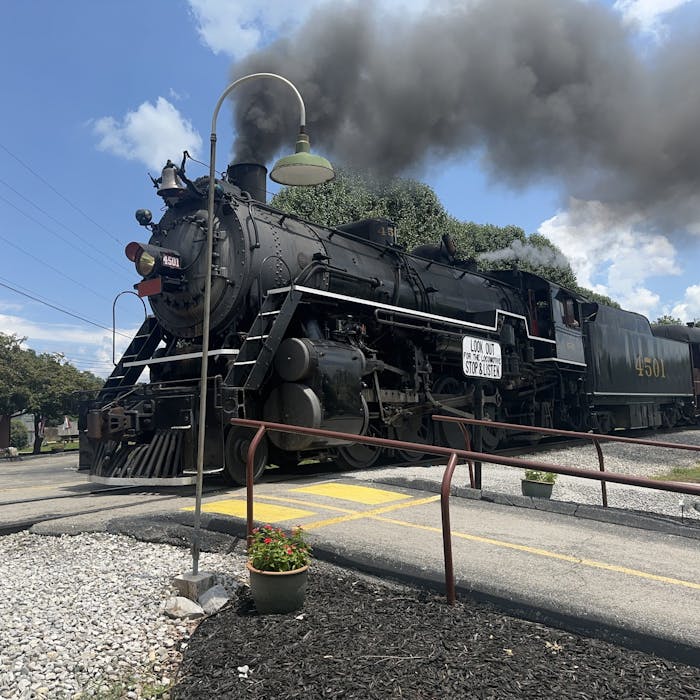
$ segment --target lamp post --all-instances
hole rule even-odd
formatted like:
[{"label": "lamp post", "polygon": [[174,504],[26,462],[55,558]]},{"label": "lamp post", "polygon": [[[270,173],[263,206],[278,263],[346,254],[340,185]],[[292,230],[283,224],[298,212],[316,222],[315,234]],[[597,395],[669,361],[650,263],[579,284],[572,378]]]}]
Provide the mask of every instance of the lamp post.
[{"label": "lamp post", "polygon": [[201,510],[206,422],[209,341],[211,309],[211,273],[213,254],[213,230],[215,194],[215,183],[216,123],[220,109],[224,101],[234,88],[243,83],[255,79],[276,79],[289,86],[296,96],[300,110],[300,122],[295,154],[281,158],[272,169],[270,176],[275,182],[285,185],[311,186],[323,183],[334,179],[334,172],[329,162],[324,158],[310,154],[309,139],[305,132],[306,112],[303,100],[297,88],[287,79],[279,75],[271,73],[253,73],[240,78],[231,83],[220,96],[213,112],[210,141],[210,155],[208,189],[207,226],[207,236],[202,344],[202,358],[200,384],[199,421],[197,460],[196,495],[192,549],[193,564],[192,573],[198,575],[200,547]]}]

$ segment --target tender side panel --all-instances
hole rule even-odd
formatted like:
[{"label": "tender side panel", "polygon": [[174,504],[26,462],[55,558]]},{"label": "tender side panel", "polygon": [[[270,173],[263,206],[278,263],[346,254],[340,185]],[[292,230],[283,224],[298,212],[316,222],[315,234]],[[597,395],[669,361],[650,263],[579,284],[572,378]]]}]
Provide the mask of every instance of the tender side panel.
[{"label": "tender side panel", "polygon": [[589,390],[594,396],[605,395],[639,397],[683,397],[692,395],[692,375],[687,345],[677,341],[653,336],[645,319],[623,311],[601,307],[595,320],[587,322],[585,331],[588,339]]}]

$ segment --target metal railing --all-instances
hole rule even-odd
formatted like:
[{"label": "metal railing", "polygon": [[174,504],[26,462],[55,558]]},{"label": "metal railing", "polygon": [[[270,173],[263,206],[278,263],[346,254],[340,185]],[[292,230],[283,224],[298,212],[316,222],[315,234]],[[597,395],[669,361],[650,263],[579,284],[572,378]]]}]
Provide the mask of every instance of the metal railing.
[{"label": "metal railing", "polygon": [[[689,484],[677,482],[659,481],[606,471],[604,478],[598,471],[543,463],[534,461],[446,447],[346,433],[249,419],[233,418],[230,422],[237,426],[248,427],[256,431],[249,445],[246,464],[246,512],[248,545],[252,539],[254,516],[254,491],[253,476],[256,451],[267,431],[302,434],[376,446],[378,447],[440,456],[448,459],[441,483],[441,509],[446,595],[449,604],[454,604],[456,599],[450,523],[449,500],[452,477],[459,458],[498,464],[524,469],[533,469],[595,480],[605,479],[606,481],[693,495],[700,496],[700,484]],[[499,424],[489,423],[492,428]]]},{"label": "metal railing", "polygon": [[[597,454],[600,473],[605,473],[604,457],[600,442],[614,442],[700,452],[700,445],[694,445],[611,435],[579,432],[517,424],[450,416],[434,415],[433,420],[443,422],[454,423],[458,425],[465,439],[466,450],[471,450],[471,437],[464,425],[470,425],[523,432],[529,432],[544,435],[566,437],[572,439],[588,439],[594,444]],[[601,491],[603,507],[608,507],[606,479],[601,477]],[[470,460],[469,464],[470,486],[475,489],[474,464]],[[551,471],[543,466],[539,471]],[[481,488],[480,482],[477,487]]]}]

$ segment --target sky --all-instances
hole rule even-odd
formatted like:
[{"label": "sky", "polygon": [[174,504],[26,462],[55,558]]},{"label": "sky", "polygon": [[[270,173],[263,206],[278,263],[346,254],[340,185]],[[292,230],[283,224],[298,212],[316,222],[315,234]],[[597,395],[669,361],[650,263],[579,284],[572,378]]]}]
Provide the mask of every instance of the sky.
[{"label": "sky", "polygon": [[[462,220],[522,227],[528,233],[542,232],[564,251],[583,285],[609,295],[629,309],[654,318],[668,313],[687,321],[700,317],[700,224],[697,78],[688,71],[700,26],[700,0],[460,0],[379,0],[375,2],[252,0],[120,0],[119,4],[84,0],[8,0],[0,4],[0,58],[4,86],[0,125],[0,331],[28,338],[25,344],[39,352],[60,352],[74,365],[107,377],[113,366],[113,318],[116,325],[115,352],[117,360],[144,317],[143,302],[128,292],[141,279],[123,253],[127,242],[148,238],[133,216],[138,208],[150,208],[157,219],[163,206],[151,183],[169,157],[179,163],[183,150],[206,163],[211,119],[216,100],[233,77],[257,70],[288,71],[305,96],[312,148],[340,166],[354,163],[350,138],[364,121],[369,152],[392,174],[416,177],[432,187],[450,214]],[[248,135],[251,93],[234,93],[218,120],[217,170],[223,170]],[[571,71],[585,76],[566,92],[560,88]],[[208,166],[189,161],[188,176],[206,175]]]}]

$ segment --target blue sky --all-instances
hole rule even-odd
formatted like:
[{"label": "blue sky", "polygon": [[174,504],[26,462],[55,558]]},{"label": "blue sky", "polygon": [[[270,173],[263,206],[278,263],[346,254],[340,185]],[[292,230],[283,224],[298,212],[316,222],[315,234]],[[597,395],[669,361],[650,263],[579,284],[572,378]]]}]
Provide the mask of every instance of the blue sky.
[{"label": "blue sky", "polygon": [[[131,289],[139,279],[123,251],[128,241],[145,239],[133,216],[136,209],[146,207],[157,213],[162,205],[146,174],[157,176],[166,158],[179,159],[184,148],[204,162],[208,156],[208,135],[212,109],[228,81],[231,65],[278,35],[291,31],[316,2],[240,2],[233,0],[121,0],[117,3],[74,0],[63,2],[9,0],[0,5],[0,59],[3,67],[4,97],[0,118],[0,250],[0,331],[28,337],[27,344],[38,351],[61,352],[77,366],[106,376],[112,367],[112,301],[119,292]],[[478,153],[456,154],[447,168],[428,163],[421,178],[433,187],[450,213],[465,220],[522,226],[528,233],[542,230],[568,254],[582,283],[612,295],[629,308],[654,317],[669,312],[688,320],[700,316],[699,244],[700,221],[684,236],[671,238],[645,229],[643,220],[613,218],[600,202],[570,202],[555,181],[535,182],[518,191],[500,184],[483,171]],[[698,0],[621,0],[604,3],[633,29],[640,53],[674,40],[674,33],[699,19]],[[143,315],[141,302],[127,294],[117,302],[117,355],[125,346]],[[228,105],[219,118],[218,170],[228,163],[233,136]],[[424,0],[382,0],[416,14],[441,3]],[[205,175],[207,168],[190,163],[189,175]]]}]

